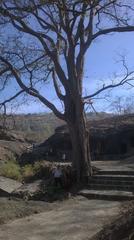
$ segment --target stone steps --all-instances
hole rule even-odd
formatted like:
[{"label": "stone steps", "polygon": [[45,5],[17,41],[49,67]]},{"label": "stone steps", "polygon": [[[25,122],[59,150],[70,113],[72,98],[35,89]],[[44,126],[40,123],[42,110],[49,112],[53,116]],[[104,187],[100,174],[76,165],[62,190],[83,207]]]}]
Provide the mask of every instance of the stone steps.
[{"label": "stone steps", "polygon": [[113,180],[113,181],[122,179],[122,181],[130,181],[128,182],[134,181],[134,175],[94,175],[92,178],[92,180],[97,180],[95,179],[103,180],[101,179],[105,180],[110,181],[108,180]]},{"label": "stone steps", "polygon": [[124,191],[122,190],[127,191],[134,192],[134,186],[128,185],[119,184],[117,185],[111,184],[113,185],[109,184],[105,183],[107,184],[102,184],[100,183],[96,184],[92,183],[94,184],[89,184],[88,187],[88,189],[101,190],[120,190]]},{"label": "stone steps", "polygon": [[123,186],[126,185],[134,187],[134,180],[128,180],[120,179],[122,180],[118,179],[107,179],[109,178],[105,179],[104,179],[100,177],[100,180],[99,178],[97,179],[92,178],[89,183],[90,184],[97,184],[102,185],[100,184],[105,185],[115,185],[115,186],[119,185]]},{"label": "stone steps", "polygon": [[116,179],[112,178],[113,179],[110,179],[106,178],[108,179],[102,178],[101,177],[97,179],[93,178],[91,179],[90,183],[99,184],[109,184],[113,185],[111,184],[119,185],[117,184],[125,185],[129,185],[134,186],[134,179],[127,179],[127,180],[123,178],[120,180],[120,178]]},{"label": "stone steps", "polygon": [[134,171],[130,170],[117,170],[113,169],[115,170],[99,170],[99,173],[98,171],[99,175],[127,175],[128,176],[129,175],[134,176]]},{"label": "stone steps", "polygon": [[83,196],[89,199],[94,199],[109,200],[114,201],[112,200],[119,201],[123,201],[134,200],[134,194],[132,192],[126,191],[109,190],[93,190],[86,189],[79,191],[78,194],[79,195]]},{"label": "stone steps", "polygon": [[116,200],[133,200],[134,198],[134,171],[111,170],[105,171],[100,170],[98,173],[91,178],[89,184],[88,184],[86,189],[82,190],[77,194],[79,194],[86,197],[90,199],[97,199]]}]

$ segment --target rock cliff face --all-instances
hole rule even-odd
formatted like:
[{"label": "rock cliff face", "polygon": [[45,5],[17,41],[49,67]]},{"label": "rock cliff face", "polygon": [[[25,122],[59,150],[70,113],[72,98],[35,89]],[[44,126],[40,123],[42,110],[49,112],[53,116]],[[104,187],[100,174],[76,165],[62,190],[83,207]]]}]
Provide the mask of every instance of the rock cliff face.
[{"label": "rock cliff face", "polygon": [[[90,132],[90,136],[89,140],[90,144],[92,159],[94,160],[117,159],[121,159],[134,154],[134,115],[127,115],[123,116],[117,116],[100,120],[88,121],[87,127],[88,127]],[[66,159],[70,161],[71,155],[71,150],[72,148],[69,134],[67,126],[63,124],[63,126],[57,128],[54,134],[43,143],[36,147],[30,154],[37,159],[38,157],[43,158],[46,156],[52,156],[58,159],[62,159],[63,154],[66,153]]]},{"label": "rock cliff face", "polygon": [[26,149],[27,145],[28,145],[23,137],[17,133],[12,131],[8,131],[6,130],[0,129],[0,163],[2,163],[6,161],[18,159],[25,150],[26,152]]}]

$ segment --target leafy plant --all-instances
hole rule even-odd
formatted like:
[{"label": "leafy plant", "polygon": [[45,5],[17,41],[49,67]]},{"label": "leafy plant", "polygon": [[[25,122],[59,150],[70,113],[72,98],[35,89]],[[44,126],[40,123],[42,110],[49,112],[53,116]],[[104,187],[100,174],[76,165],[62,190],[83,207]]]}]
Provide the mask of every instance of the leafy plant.
[{"label": "leafy plant", "polygon": [[21,180],[22,178],[21,173],[21,169],[19,165],[16,161],[12,160],[13,161],[8,161],[8,162],[3,164],[0,169],[0,175],[6,177],[11,178],[17,180]]},{"label": "leafy plant", "polygon": [[25,165],[22,169],[22,173],[23,179],[32,178],[34,175],[33,165],[29,164]]}]

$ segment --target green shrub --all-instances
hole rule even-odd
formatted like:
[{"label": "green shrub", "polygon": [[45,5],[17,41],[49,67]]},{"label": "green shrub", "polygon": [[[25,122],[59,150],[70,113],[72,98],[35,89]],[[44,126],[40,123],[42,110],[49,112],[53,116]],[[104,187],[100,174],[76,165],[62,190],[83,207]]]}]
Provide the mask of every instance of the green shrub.
[{"label": "green shrub", "polygon": [[21,178],[21,169],[17,162],[15,161],[8,161],[8,162],[2,165],[0,169],[0,175],[6,177],[11,178],[17,180],[21,180],[22,176]]},{"label": "green shrub", "polygon": [[44,167],[42,162],[36,162],[33,164],[27,164],[23,167],[21,173],[22,171],[22,176],[25,181],[34,180],[40,178],[45,178],[43,177],[48,178],[50,175],[50,167],[51,169],[50,165],[44,165]]},{"label": "green shrub", "polygon": [[32,178],[34,175],[33,165],[29,164],[25,165],[22,169],[22,173],[23,179]]},{"label": "green shrub", "polygon": [[35,162],[35,165],[34,163],[33,168],[34,174],[38,174],[42,169],[42,165],[41,162]]},{"label": "green shrub", "polygon": [[42,162],[36,162],[33,164],[26,164],[25,166],[21,167],[19,165],[15,160],[11,160],[1,166],[0,169],[0,175],[3,176],[17,180],[23,181],[22,180],[26,181],[33,180],[40,178],[45,177],[47,178],[50,174],[50,165],[45,165],[43,166]]}]

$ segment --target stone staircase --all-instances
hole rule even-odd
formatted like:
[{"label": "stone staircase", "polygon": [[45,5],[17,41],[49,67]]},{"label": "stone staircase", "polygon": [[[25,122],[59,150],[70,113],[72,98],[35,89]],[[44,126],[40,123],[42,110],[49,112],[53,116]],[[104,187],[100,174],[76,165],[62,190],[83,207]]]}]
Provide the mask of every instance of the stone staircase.
[{"label": "stone staircase", "polygon": [[98,173],[91,178],[89,184],[88,184],[86,189],[81,190],[78,194],[86,197],[90,199],[97,199],[116,200],[120,200],[118,201],[125,200],[134,200],[134,171],[113,170],[109,171],[111,170],[103,171],[105,170],[100,170]]}]

